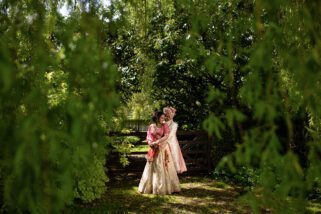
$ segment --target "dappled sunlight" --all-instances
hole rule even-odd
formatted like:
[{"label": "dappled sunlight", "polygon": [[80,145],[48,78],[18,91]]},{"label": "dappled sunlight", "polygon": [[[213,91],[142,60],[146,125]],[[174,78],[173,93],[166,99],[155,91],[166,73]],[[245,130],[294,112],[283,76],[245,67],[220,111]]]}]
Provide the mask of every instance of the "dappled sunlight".
[{"label": "dappled sunlight", "polygon": [[308,204],[307,210],[311,212],[312,213],[321,213],[321,204],[319,203],[312,203],[312,202]]},{"label": "dappled sunlight", "polygon": [[[181,192],[167,195],[142,194],[138,192],[139,177],[127,174],[119,177],[114,177],[108,184],[108,188],[103,198],[93,203],[88,207],[80,205],[81,213],[152,213],[187,213],[191,214],[206,213],[252,213],[249,207],[242,205],[238,199],[244,190],[240,187],[213,180],[213,179],[204,177],[180,176],[181,188]],[[319,213],[321,210],[321,205],[317,203],[309,203],[308,209],[308,213]],[[261,213],[271,213],[271,209],[261,209]]]},{"label": "dappled sunlight", "polygon": [[247,209],[243,210],[235,200],[239,194],[238,189],[226,184],[218,183],[209,179],[198,177],[183,177],[181,180],[181,192],[170,195],[164,195],[142,194],[137,191],[137,187],[139,182],[139,179],[128,180],[112,183],[103,200],[101,203],[111,203],[115,202],[123,205],[129,213],[209,213],[249,213]]}]

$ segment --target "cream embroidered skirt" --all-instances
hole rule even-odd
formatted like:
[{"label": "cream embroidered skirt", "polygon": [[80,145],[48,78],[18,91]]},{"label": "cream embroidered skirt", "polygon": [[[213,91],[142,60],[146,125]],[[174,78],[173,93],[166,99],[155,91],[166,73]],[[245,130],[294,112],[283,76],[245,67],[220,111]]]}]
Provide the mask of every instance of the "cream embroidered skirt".
[{"label": "cream embroidered skirt", "polygon": [[158,156],[151,162],[147,161],[143,173],[138,189],[139,193],[158,194],[162,195],[166,194],[170,194],[174,192],[180,192],[180,184],[169,147],[167,143],[164,147],[160,149]]}]

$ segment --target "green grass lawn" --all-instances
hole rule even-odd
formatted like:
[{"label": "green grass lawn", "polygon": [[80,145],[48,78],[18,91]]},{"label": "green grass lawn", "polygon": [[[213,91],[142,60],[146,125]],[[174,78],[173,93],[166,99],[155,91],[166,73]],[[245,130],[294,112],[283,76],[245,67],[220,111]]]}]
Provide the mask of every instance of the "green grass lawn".
[{"label": "green grass lawn", "polygon": [[249,210],[239,205],[235,200],[239,194],[239,189],[221,182],[216,182],[208,178],[196,177],[182,177],[180,180],[182,189],[181,193],[163,196],[148,194],[140,194],[137,190],[139,178],[115,181],[111,183],[103,198],[95,202],[88,205],[78,205],[67,209],[65,213],[249,213]]},{"label": "green grass lawn", "polygon": [[307,209],[309,213],[321,213],[321,203],[314,202],[310,202],[308,205]]},{"label": "green grass lawn", "polygon": [[[181,193],[163,196],[159,195],[145,194],[138,193],[137,189],[139,182],[139,177],[124,176],[121,179],[113,178],[104,196],[100,199],[88,204],[82,204],[74,205],[65,209],[63,213],[72,214],[80,214],[91,213],[95,214],[122,213],[187,213],[191,214],[197,213],[252,213],[250,209],[240,204],[237,200],[237,198],[242,190],[240,187],[232,186],[222,182],[215,181],[212,179],[204,177],[181,177],[180,180],[182,189]],[[307,208],[307,213],[321,213],[321,205],[318,203],[313,203],[311,202]],[[272,212],[263,212],[266,213],[274,213]]]},{"label": "green grass lawn", "polygon": [[134,152],[147,152],[149,148],[148,145],[136,145],[129,151]]}]

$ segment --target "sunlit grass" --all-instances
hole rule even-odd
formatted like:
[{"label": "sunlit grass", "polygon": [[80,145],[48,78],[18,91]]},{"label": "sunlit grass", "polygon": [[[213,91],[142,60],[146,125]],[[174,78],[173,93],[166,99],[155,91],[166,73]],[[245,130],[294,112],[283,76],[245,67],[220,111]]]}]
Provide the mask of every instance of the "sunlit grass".
[{"label": "sunlit grass", "polygon": [[321,203],[310,202],[308,205],[307,210],[311,213],[321,213]]},{"label": "sunlit grass", "polygon": [[132,147],[130,151],[133,152],[147,152],[149,148],[148,145],[134,145],[136,146]]},{"label": "sunlit grass", "polygon": [[[106,193],[102,199],[95,203],[94,208],[101,211],[103,206],[107,214],[109,212],[107,205],[114,205],[113,209],[115,213],[215,213],[219,212],[226,213],[249,213],[249,210],[242,208],[236,201],[236,199],[239,194],[237,189],[227,184],[220,182],[216,182],[208,178],[194,177],[182,177],[180,180],[182,189],[181,193],[169,195],[140,194],[137,190],[139,181],[139,178],[115,181],[111,183]],[[82,207],[81,210],[86,210],[90,208]],[[92,206],[89,211],[94,214]],[[116,205],[120,206],[117,212]]]},{"label": "sunlit grass", "polygon": [[[212,179],[204,177],[181,177],[180,179],[182,192],[177,194],[167,195],[140,194],[137,190],[140,178],[137,177],[125,176],[126,177],[118,180],[114,178],[109,184],[109,186],[104,196],[99,200],[86,205],[79,205],[67,208],[64,213],[148,213],[187,213],[191,214],[195,213],[252,213],[250,209],[247,207],[242,206],[237,200],[240,195],[241,188],[223,182],[215,181]],[[307,208],[307,213],[321,213],[321,204],[311,202]]]},{"label": "sunlit grass", "polygon": [[[186,176],[180,177],[181,188],[182,192],[169,195],[164,195],[142,194],[138,193],[138,186],[140,179],[140,177],[128,174],[127,176],[121,176],[112,178],[104,195],[101,199],[89,204],[80,204],[70,207],[63,212],[66,213],[133,213],[187,213],[191,214],[206,213],[253,213],[249,207],[245,206],[238,200],[243,191],[242,187],[235,186],[221,181],[216,181],[211,178],[203,177],[196,177]],[[321,204],[309,202],[306,212],[309,213],[321,213]],[[262,212],[270,213],[270,209],[262,209]]]}]

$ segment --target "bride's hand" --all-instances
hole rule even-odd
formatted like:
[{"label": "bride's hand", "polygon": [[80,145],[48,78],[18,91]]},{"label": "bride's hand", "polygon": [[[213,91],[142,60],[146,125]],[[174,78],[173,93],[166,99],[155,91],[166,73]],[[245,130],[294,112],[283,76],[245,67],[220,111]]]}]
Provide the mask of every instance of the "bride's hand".
[{"label": "bride's hand", "polygon": [[155,140],[157,141],[153,142],[154,145],[158,145],[159,144],[159,140]]}]

